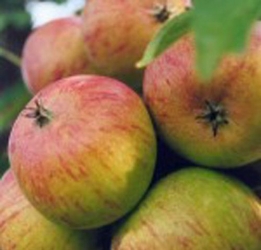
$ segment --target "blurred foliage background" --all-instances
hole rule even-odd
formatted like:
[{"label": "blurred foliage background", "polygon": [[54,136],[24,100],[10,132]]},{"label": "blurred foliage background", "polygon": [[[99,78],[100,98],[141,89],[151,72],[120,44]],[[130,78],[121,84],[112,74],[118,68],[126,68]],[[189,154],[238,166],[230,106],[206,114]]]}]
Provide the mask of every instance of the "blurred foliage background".
[{"label": "blurred foliage background", "polygon": [[[30,95],[22,81],[19,63],[23,46],[26,39],[33,27],[32,17],[25,7],[30,3],[45,2],[43,1],[30,0],[25,1],[19,0],[1,0],[0,5],[0,176],[8,166],[7,147],[8,136],[12,125],[17,115],[30,98]],[[62,4],[67,0],[52,0],[53,3]]]}]

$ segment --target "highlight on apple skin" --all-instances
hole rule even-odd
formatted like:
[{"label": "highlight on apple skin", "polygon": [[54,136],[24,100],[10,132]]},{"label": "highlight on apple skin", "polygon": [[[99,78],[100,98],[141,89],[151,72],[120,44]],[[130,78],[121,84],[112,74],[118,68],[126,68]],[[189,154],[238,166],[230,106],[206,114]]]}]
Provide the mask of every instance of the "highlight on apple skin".
[{"label": "highlight on apple skin", "polygon": [[199,77],[195,68],[195,48],[193,36],[189,34],[183,37],[147,67],[143,83],[144,99],[157,125],[157,129],[169,146],[185,158],[191,161],[204,166],[229,168],[243,166],[261,158],[261,145],[260,141],[261,123],[261,23],[257,22],[253,27],[246,51],[240,55],[226,55],[211,80],[205,81]]},{"label": "highlight on apple skin", "polygon": [[33,30],[25,42],[22,53],[22,60],[21,69],[23,78],[28,89],[34,94],[44,87],[56,80],[77,74],[95,74],[95,69],[90,63],[86,53],[86,47],[84,43],[82,31],[82,18],[74,16],[72,17],[66,17],[53,20]]},{"label": "highlight on apple skin", "polygon": [[186,168],[170,174],[163,178],[154,186],[150,190],[145,198],[133,212],[118,227],[113,236],[111,250],[156,250],[160,249],[169,250],[183,250],[187,249],[192,250],[230,250],[234,249],[255,250],[259,250],[261,245],[261,205],[260,201],[247,186],[237,180],[212,170],[196,167],[186,167]]},{"label": "highlight on apple skin", "polygon": [[15,173],[23,191],[34,206],[47,217],[75,228],[97,228],[113,222],[120,218],[132,209],[143,196],[150,184],[154,170],[156,158],[156,141],[154,129],[148,112],[140,96],[127,86],[119,81],[107,77],[84,75],[65,78],[43,89],[32,99],[18,117],[13,126],[9,140],[8,152],[11,166]]},{"label": "highlight on apple skin", "polygon": [[9,168],[0,181],[0,250],[37,250],[35,249],[47,250],[100,250],[98,243],[98,231],[80,231],[71,229],[51,222],[41,215],[28,201],[21,191],[14,175],[13,171]]}]

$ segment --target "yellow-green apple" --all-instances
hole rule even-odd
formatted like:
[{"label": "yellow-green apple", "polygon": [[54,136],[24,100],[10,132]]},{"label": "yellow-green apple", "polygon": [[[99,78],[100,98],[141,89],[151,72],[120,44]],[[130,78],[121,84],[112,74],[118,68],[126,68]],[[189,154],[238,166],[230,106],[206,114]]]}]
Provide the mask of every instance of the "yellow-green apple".
[{"label": "yellow-green apple", "polygon": [[83,13],[83,30],[86,47],[90,60],[99,70],[100,74],[117,77],[130,85],[137,90],[141,89],[141,79],[144,72],[135,68],[135,63],[141,58],[145,48],[152,37],[169,18],[177,15],[184,11],[187,5],[185,0],[127,0],[123,1],[115,0],[88,0],[86,3]]},{"label": "yellow-green apple", "polygon": [[222,250],[242,249],[247,250],[259,250],[261,245],[261,205],[260,201],[247,186],[235,179],[209,169],[205,169],[197,167],[188,167],[172,173],[161,180],[150,190],[148,194],[133,213],[120,225],[112,240],[112,250],[156,250],[160,249],[169,250]]},{"label": "yellow-green apple", "polygon": [[31,100],[15,122],[10,135],[8,150],[11,165],[25,194],[35,207],[49,218],[62,222],[75,228],[94,228],[108,224],[118,219],[133,208],[146,191],[151,181],[154,169],[156,154],[156,143],[154,130],[147,110],[140,96],[123,83],[108,77],[85,75],[78,75],[60,80],[43,89]]},{"label": "yellow-green apple", "polygon": [[82,74],[95,73],[95,69],[91,65],[88,60],[84,43],[83,36],[81,31],[82,19],[76,16],[74,17],[67,17],[54,20],[47,23],[37,28],[29,35],[25,43],[22,53],[22,62],[21,69],[24,80],[29,89],[32,93],[36,93],[45,86],[64,77],[71,76],[77,74]]},{"label": "yellow-green apple", "polygon": [[56,250],[98,250],[98,231],[84,231],[74,230],[51,222],[41,215],[29,202],[25,197],[20,189],[15,177],[13,171],[8,169],[0,181],[0,250],[37,250],[35,249],[47,250],[55,249]]},{"label": "yellow-green apple", "polygon": [[260,139],[261,129],[261,23],[256,23],[251,32],[246,50],[240,55],[228,55],[224,58],[211,80],[203,81],[195,69],[195,52],[194,39],[192,34],[184,36],[147,67],[144,78],[143,86],[145,102],[148,106],[162,136],[172,148],[188,159],[199,164],[224,168],[241,166],[257,160],[261,158],[261,143]]}]

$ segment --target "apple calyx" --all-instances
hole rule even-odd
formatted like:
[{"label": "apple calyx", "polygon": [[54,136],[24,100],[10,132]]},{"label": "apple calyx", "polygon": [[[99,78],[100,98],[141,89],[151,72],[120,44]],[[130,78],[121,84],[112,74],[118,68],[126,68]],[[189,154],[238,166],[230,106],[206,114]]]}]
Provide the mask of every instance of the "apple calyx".
[{"label": "apple calyx", "polygon": [[46,109],[40,101],[40,99],[36,99],[35,102],[35,107],[26,107],[25,110],[29,110],[29,112],[23,116],[34,119],[35,122],[37,126],[38,126],[41,128],[45,126],[50,122],[52,118],[52,114],[50,110]]},{"label": "apple calyx", "polygon": [[205,108],[202,113],[197,116],[196,115],[196,119],[200,119],[207,123],[211,125],[213,136],[216,137],[219,129],[221,125],[222,126],[228,124],[229,122],[227,118],[227,113],[224,107],[224,106],[219,103],[210,102],[209,100],[205,100]]},{"label": "apple calyx", "polygon": [[168,4],[161,4],[157,3],[153,8],[150,13],[152,14],[154,18],[156,18],[157,21],[161,23],[163,23],[168,20],[173,13],[173,10],[166,5]]}]

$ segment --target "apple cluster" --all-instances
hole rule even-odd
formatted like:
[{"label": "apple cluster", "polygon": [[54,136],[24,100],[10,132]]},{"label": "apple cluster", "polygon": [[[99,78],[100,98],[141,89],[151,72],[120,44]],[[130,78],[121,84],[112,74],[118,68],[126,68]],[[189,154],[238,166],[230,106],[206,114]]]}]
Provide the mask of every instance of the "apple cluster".
[{"label": "apple cluster", "polygon": [[143,70],[134,66],[142,56],[148,43],[165,22],[188,10],[187,0],[130,0],[126,1],[106,0],[87,0],[81,15],[54,20],[39,27],[30,34],[24,45],[21,69],[24,81],[33,96],[18,116],[11,130],[8,146],[10,167],[0,181],[0,250],[7,250],[178,250],[261,250],[261,201],[251,188],[239,178],[226,172],[230,170],[247,169],[253,163],[260,169],[261,151],[261,23],[255,23],[250,33],[246,51],[240,55],[226,55],[211,79],[206,81],[199,76],[195,66],[195,45],[193,33],[186,34]]}]

